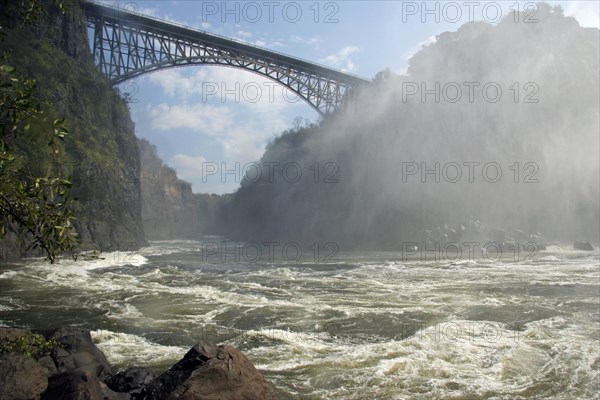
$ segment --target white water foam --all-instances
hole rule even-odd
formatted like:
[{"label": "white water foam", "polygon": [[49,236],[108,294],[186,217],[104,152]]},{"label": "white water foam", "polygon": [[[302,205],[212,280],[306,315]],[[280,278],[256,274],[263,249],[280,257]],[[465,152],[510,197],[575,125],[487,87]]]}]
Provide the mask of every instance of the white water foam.
[{"label": "white water foam", "polygon": [[155,343],[148,340],[143,337],[136,335],[106,330],[97,330],[91,332],[94,342],[104,353],[111,364],[119,365],[138,366],[145,366],[162,365],[166,363],[173,363],[182,358],[189,349],[181,346],[166,346]]}]

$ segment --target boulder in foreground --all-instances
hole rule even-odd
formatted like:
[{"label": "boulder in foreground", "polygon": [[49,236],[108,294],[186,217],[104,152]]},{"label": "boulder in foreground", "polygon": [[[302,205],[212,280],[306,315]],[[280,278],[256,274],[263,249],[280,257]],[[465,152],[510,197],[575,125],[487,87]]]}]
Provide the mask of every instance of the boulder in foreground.
[{"label": "boulder in foreground", "polygon": [[[228,345],[197,344],[178,362],[157,378],[150,369],[136,367],[114,374],[106,356],[94,345],[89,331],[75,328],[63,328],[54,332],[52,345],[56,346],[39,355],[37,359],[12,351],[6,346],[0,348],[0,372],[0,400],[166,400],[170,399],[227,400],[275,400],[273,389],[263,376],[240,351]],[[0,332],[0,344],[10,344],[32,333],[24,329],[2,328]]]},{"label": "boulder in foreground", "polygon": [[40,399],[40,395],[45,391],[48,385],[47,371],[35,361],[20,354],[14,353],[11,353],[0,356],[0,399],[5,400],[21,400]]},{"label": "boulder in foreground", "polygon": [[147,368],[133,367],[108,377],[105,381],[106,385],[112,390],[116,392],[127,392],[131,394],[136,394],[140,392],[142,388],[151,383],[156,377],[153,371]]},{"label": "boulder in foreground", "polygon": [[148,400],[186,399],[219,400],[274,400],[275,397],[271,386],[247,358],[237,349],[228,345],[217,346],[200,342],[192,348],[184,357],[184,358],[156,379],[142,391],[141,398]]}]

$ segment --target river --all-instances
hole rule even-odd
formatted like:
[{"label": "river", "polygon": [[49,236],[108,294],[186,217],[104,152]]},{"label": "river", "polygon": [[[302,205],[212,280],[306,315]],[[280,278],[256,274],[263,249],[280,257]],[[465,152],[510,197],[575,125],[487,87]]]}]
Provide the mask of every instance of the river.
[{"label": "river", "polygon": [[275,386],[280,399],[548,399],[598,398],[600,378],[600,275],[599,252],[574,251],[569,245],[553,245],[531,257],[501,259],[470,257],[455,260],[410,258],[395,252],[330,253],[331,257],[307,255],[298,260],[278,257],[239,257],[233,252],[208,255],[207,241],[161,241],[135,252],[114,252],[101,254],[99,259],[65,261],[53,266],[38,258],[0,266],[0,325],[43,329],[74,324],[91,330],[94,340],[116,367],[139,365],[161,370],[180,359],[192,345],[201,340],[229,343],[241,349]]}]

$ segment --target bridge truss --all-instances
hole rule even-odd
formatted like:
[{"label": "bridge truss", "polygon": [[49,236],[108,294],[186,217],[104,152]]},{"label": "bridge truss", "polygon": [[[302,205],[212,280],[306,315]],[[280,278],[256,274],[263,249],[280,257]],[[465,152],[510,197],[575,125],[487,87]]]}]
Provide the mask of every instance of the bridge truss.
[{"label": "bridge truss", "polygon": [[93,30],[93,53],[97,68],[115,84],[125,81],[150,72],[168,68],[192,65],[219,65],[243,69],[266,77],[282,85],[310,104],[321,115],[328,114],[340,106],[352,96],[360,86],[370,82],[362,78],[307,61],[245,43],[143,15],[87,1],[84,5],[88,27]]}]

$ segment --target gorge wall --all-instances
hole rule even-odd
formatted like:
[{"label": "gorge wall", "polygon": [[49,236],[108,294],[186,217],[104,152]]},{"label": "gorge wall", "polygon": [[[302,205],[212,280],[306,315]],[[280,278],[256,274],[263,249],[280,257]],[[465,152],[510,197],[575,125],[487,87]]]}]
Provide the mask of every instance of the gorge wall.
[{"label": "gorge wall", "polygon": [[[58,160],[46,156],[47,148],[41,134],[34,129],[21,143],[18,150],[32,170],[44,170],[51,163],[57,163],[73,182],[72,197],[76,198],[75,226],[82,240],[82,250],[93,249],[104,251],[133,250],[147,244],[146,240],[197,239],[204,234],[217,234],[223,231],[219,222],[221,205],[227,196],[192,193],[190,184],[178,179],[174,170],[165,165],[157,155],[156,148],[146,140],[136,138],[126,102],[117,94],[109,81],[96,70],[89,46],[88,34],[83,12],[78,1],[65,1],[63,11],[54,2],[42,2],[39,14],[33,22],[25,25],[19,19],[17,7],[2,6],[2,25],[7,32],[2,44],[7,63],[15,67],[18,73],[37,81],[36,98],[45,102],[44,108],[50,117],[64,118],[70,133],[66,138],[64,152]],[[1,255],[12,258],[24,254],[24,244],[10,233],[1,243]]]},{"label": "gorge wall", "polygon": [[146,236],[150,240],[163,240],[179,238],[198,239],[205,234],[220,234],[223,230],[220,222],[221,206],[228,196],[205,194],[194,194],[189,183],[178,179],[175,170],[165,165],[157,154],[156,147],[144,139],[140,139],[138,143],[140,152],[141,164],[142,218]]},{"label": "gorge wall", "polygon": [[[83,242],[83,249],[118,250],[132,250],[146,244],[141,218],[140,161],[133,123],[130,117],[127,105],[114,91],[110,82],[95,69],[89,46],[87,29],[80,3],[75,1],[66,1],[64,11],[52,2],[39,2],[41,9],[35,20],[28,24],[23,24],[18,17],[16,6],[3,2],[1,16],[5,35],[2,46],[6,63],[13,66],[20,75],[37,80],[36,97],[46,102],[44,107],[51,118],[64,118],[70,133],[65,139],[64,154],[58,160],[47,157],[47,144],[42,135],[33,128],[18,150],[25,157],[30,168],[43,170],[49,163],[58,163],[73,182],[72,196],[78,199],[75,212],[75,226]],[[21,245],[9,236],[3,245],[12,253],[22,251]]]}]

